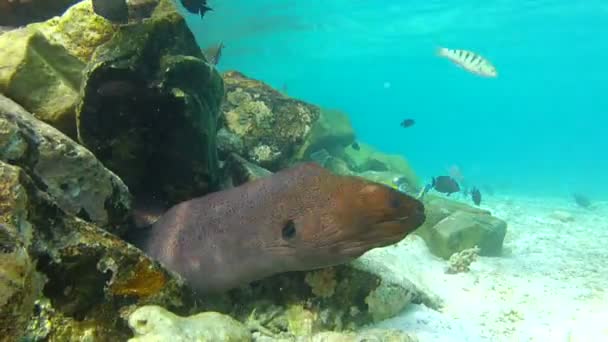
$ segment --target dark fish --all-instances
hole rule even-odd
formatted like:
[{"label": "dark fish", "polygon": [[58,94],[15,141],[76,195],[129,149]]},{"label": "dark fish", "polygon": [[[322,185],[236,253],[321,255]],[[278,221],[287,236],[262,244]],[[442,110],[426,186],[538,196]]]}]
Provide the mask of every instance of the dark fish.
[{"label": "dark fish", "polygon": [[204,54],[209,63],[213,65],[217,65],[219,63],[222,53],[224,46],[223,42],[220,42],[218,45],[207,48],[203,51]]},{"label": "dark fish", "polygon": [[360,150],[360,146],[356,141],[352,143],[351,146],[354,150],[358,151]]},{"label": "dark fish", "polygon": [[182,5],[191,13],[200,15],[202,20],[204,14],[208,11],[212,11],[212,8],[208,7],[207,4],[207,0],[181,0]]},{"label": "dark fish", "polygon": [[480,205],[482,197],[480,192],[477,188],[473,188],[470,193],[471,193],[471,197],[473,201],[474,204],[478,206]]},{"label": "dark fish", "polygon": [[438,176],[433,178],[431,186],[437,191],[442,193],[446,193],[448,196],[452,193],[460,191],[460,188],[458,184],[452,177],[448,176]]},{"label": "dark fish", "polygon": [[588,208],[591,206],[591,202],[588,197],[585,196],[581,194],[575,193],[573,196],[576,203],[578,205],[584,208]]},{"label": "dark fish", "polygon": [[108,20],[114,23],[119,23],[124,24],[128,22],[129,16],[129,11],[128,6],[126,0],[92,0],[92,4],[94,12],[98,15],[103,17]]},{"label": "dark fish", "polygon": [[405,119],[400,123],[401,127],[407,128],[413,126],[415,124],[415,120],[411,119]]}]

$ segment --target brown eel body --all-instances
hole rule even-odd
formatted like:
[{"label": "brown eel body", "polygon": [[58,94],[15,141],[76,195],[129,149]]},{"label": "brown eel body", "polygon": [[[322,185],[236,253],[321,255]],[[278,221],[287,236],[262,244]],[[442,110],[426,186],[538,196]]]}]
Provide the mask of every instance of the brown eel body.
[{"label": "brown eel body", "polygon": [[181,275],[192,288],[200,293],[214,293],[228,290],[274,274],[288,271],[309,270],[343,263],[355,259],[370,249],[396,243],[422,224],[425,219],[423,204],[416,199],[383,185],[371,182],[359,177],[335,175],[313,163],[304,163],[234,188],[214,193],[177,204],[161,217],[146,233],[145,237],[136,245],[169,269]]}]

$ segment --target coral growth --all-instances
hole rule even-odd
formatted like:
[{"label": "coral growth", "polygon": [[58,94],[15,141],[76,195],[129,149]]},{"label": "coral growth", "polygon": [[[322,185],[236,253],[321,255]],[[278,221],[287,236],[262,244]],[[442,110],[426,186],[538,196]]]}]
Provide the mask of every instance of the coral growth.
[{"label": "coral growth", "polygon": [[457,253],[455,253],[449,258],[448,263],[448,267],[445,273],[452,274],[459,273],[468,272],[472,263],[476,260],[479,254],[480,249],[477,245],[472,248],[469,248]]},{"label": "coral growth", "polygon": [[334,293],[336,288],[337,282],[335,278],[336,276],[334,268],[329,267],[307,273],[305,280],[307,284],[311,287],[312,293],[319,297],[324,298],[331,297]]},{"label": "coral growth", "polygon": [[[237,71],[230,71],[223,74],[226,91],[226,96],[222,107],[224,128],[229,132],[239,137],[244,146],[244,150],[249,152],[248,158],[273,172],[287,165],[294,160],[299,149],[304,143],[311,131],[312,126],[319,118],[319,108],[301,101],[284,96],[264,83],[247,77]],[[226,153],[239,151],[222,151]]]}]

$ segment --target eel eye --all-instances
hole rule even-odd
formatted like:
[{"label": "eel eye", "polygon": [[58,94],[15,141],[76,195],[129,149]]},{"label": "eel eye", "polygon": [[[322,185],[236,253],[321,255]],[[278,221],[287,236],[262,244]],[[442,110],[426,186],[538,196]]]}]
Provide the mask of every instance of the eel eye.
[{"label": "eel eye", "polygon": [[282,229],[282,235],[284,239],[288,240],[293,238],[296,234],[296,229],[295,224],[292,220],[288,220],[285,224]]}]

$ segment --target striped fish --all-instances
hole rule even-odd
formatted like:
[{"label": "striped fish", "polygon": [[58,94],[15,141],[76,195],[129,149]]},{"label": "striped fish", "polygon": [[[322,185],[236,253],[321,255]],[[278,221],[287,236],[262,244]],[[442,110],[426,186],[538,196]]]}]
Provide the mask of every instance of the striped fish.
[{"label": "striped fish", "polygon": [[488,60],[477,54],[471,51],[458,49],[440,48],[438,50],[438,55],[446,58],[468,71],[484,77],[497,77],[497,70]]}]

